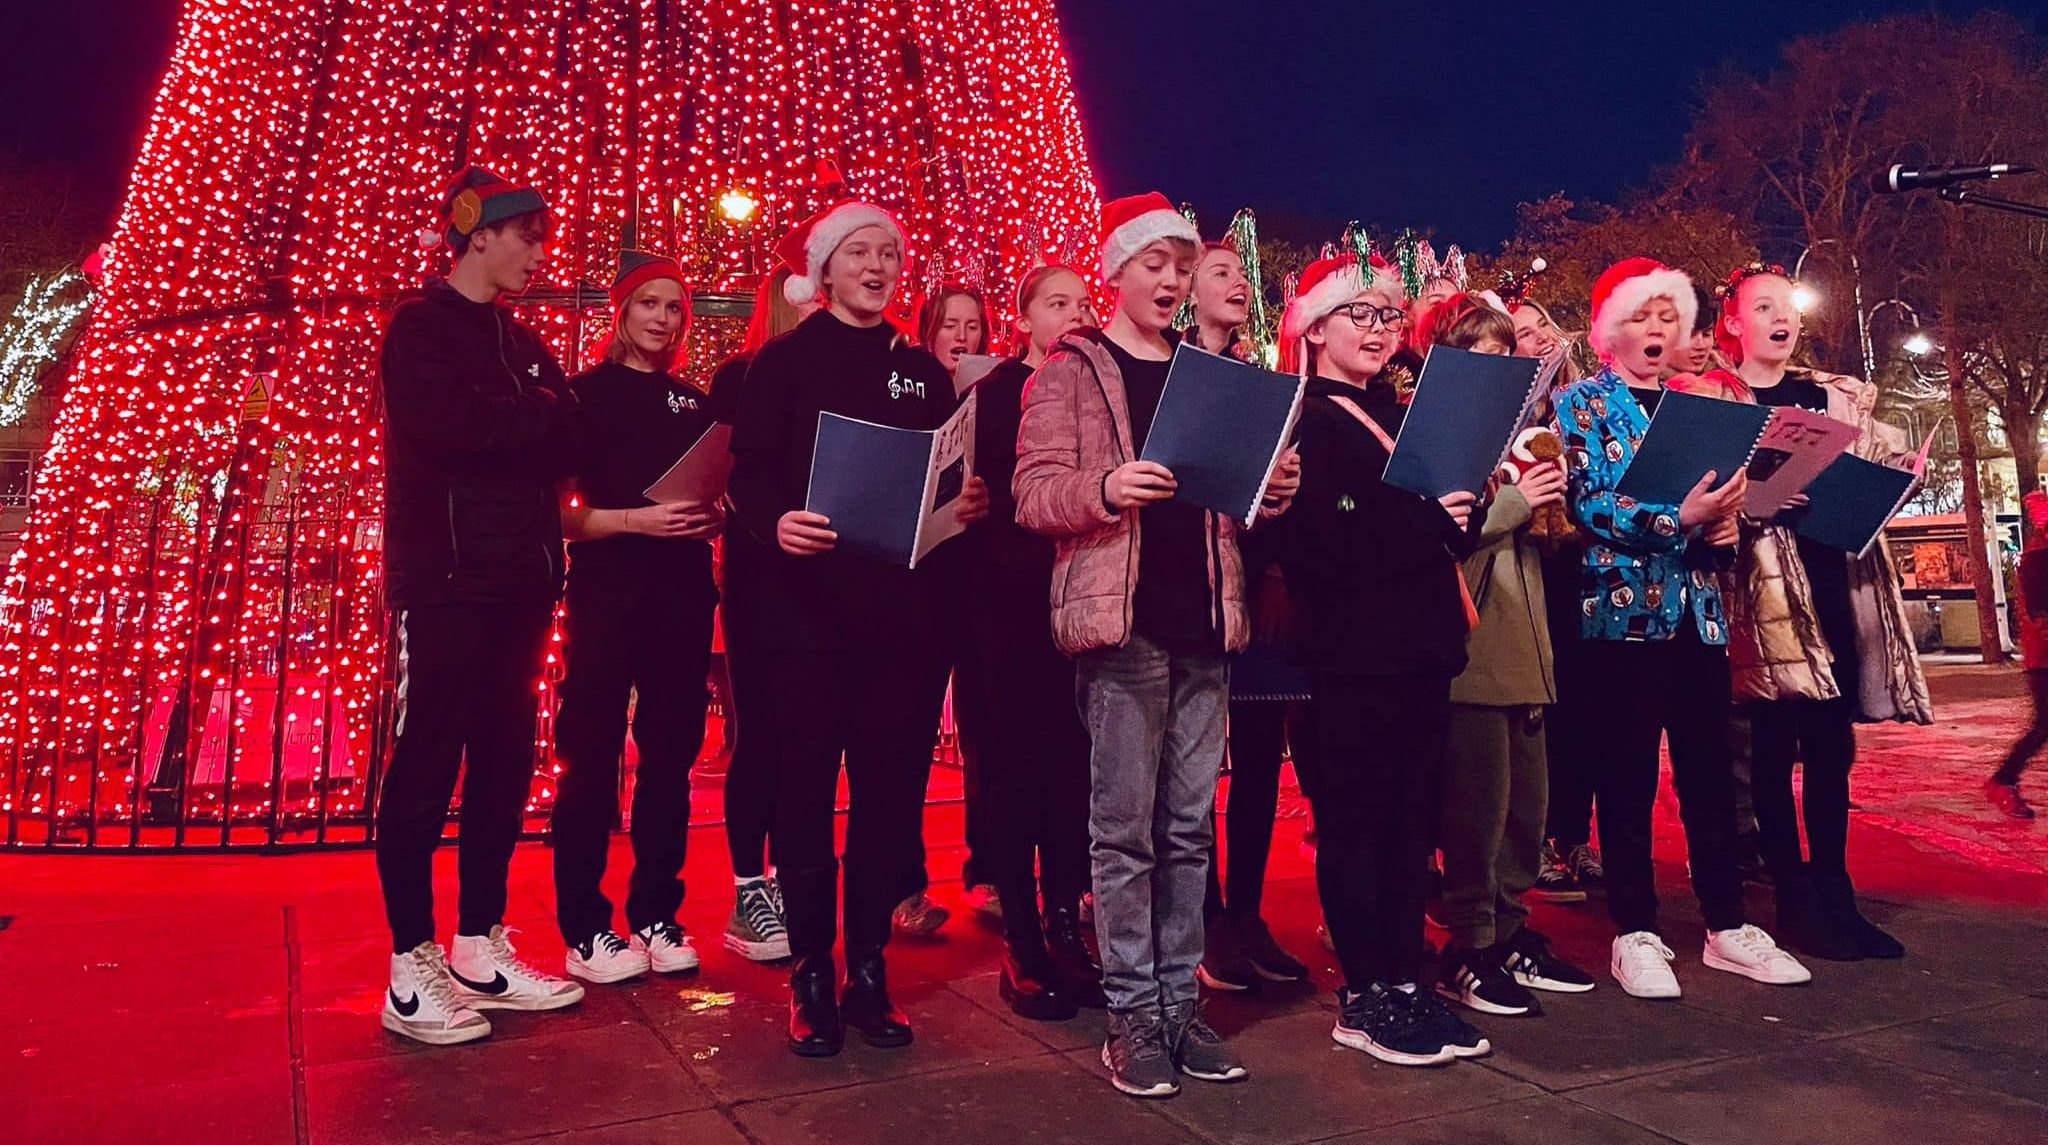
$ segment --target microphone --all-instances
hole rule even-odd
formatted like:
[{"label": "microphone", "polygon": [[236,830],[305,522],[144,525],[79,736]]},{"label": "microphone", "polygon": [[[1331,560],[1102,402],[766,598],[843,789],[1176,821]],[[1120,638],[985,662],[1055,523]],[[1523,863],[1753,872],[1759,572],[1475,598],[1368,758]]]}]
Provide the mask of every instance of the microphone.
[{"label": "microphone", "polygon": [[1994,163],[1989,165],[1910,169],[1899,163],[1872,176],[1870,187],[1878,193],[1903,193],[1916,190],[1945,188],[1959,183],[1995,179],[2004,175],[2033,173],[2038,169],[2022,164]]}]

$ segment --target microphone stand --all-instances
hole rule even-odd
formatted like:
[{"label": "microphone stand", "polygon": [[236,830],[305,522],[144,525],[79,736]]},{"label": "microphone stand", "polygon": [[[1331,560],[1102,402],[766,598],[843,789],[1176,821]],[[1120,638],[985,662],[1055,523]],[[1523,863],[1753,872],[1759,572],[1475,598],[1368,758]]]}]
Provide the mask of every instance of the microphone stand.
[{"label": "microphone stand", "polygon": [[1984,194],[1959,185],[1952,185],[1938,189],[1938,194],[1945,201],[1966,206],[1979,206],[2048,221],[2048,206],[2023,202]]}]

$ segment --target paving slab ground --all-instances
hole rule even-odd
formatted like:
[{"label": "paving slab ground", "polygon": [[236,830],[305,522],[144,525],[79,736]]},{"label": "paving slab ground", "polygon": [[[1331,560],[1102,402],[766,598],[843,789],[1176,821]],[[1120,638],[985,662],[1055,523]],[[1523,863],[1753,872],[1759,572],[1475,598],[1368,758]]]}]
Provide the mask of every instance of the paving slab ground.
[{"label": "paving slab ground", "polygon": [[[475,1045],[433,1051],[385,1034],[376,1022],[387,952],[371,860],[365,852],[269,857],[0,855],[0,1141],[45,1145],[563,1141],[578,1145],[1018,1142],[1103,1144],[1337,1142],[1546,1143],[2048,1141],[2048,826],[2003,822],[1984,805],[1977,784],[2025,716],[2021,680],[2010,671],[1945,665],[1933,673],[1942,720],[1935,727],[1864,729],[1851,857],[1871,913],[1911,947],[1901,963],[1815,963],[1812,986],[1774,990],[1706,970],[1669,794],[1661,806],[1660,878],[1685,998],[1672,1004],[1629,1000],[1605,980],[1590,996],[1546,998],[1545,1017],[1482,1021],[1497,1050],[1491,1059],[1428,1071],[1385,1067],[1329,1041],[1337,969],[1317,943],[1313,873],[1296,852],[1304,808],[1286,792],[1265,910],[1278,938],[1312,964],[1314,984],[1212,1000],[1212,1016],[1250,1062],[1252,1079],[1146,1105],[1117,1096],[1101,1079],[1098,1017],[1048,1025],[1016,1019],[996,997],[997,936],[966,911],[950,878],[962,859],[959,807],[935,804],[927,818],[935,893],[957,909],[941,941],[892,947],[891,977],[919,1032],[914,1047],[882,1052],[857,1043],[833,1061],[798,1061],[781,1047],[784,969],[747,964],[717,947],[729,903],[722,831],[693,831],[685,923],[706,950],[699,975],[594,989],[581,1007],[549,1015],[494,1014],[495,1036]],[[531,844],[515,856],[510,919],[537,960],[558,961],[547,849]],[[1598,904],[1536,908],[1535,924],[1589,969],[1604,970],[1608,927]],[[440,866],[441,902],[453,903],[453,853]],[[1768,921],[1769,889],[1755,888],[1751,904]]]}]

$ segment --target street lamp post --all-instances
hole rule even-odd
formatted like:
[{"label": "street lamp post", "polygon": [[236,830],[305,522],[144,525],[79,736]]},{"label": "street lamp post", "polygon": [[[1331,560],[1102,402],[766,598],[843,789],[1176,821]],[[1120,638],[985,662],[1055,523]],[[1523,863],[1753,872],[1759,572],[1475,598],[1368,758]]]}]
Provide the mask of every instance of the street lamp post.
[{"label": "street lamp post", "polygon": [[1869,377],[1875,368],[1874,355],[1863,305],[1863,288],[1859,258],[1839,239],[1830,237],[1817,240],[1803,248],[1794,265],[1793,278],[1799,281],[1806,257],[1820,246],[1833,245],[1840,247],[1850,263],[1853,283],[1853,302],[1857,324],[1858,347],[1865,368],[1864,377]]}]

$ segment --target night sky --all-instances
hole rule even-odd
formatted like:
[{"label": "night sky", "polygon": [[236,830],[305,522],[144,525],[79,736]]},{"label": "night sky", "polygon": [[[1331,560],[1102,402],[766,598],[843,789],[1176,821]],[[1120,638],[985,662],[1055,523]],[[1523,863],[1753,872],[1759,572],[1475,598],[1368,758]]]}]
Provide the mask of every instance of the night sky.
[{"label": "night sky", "polygon": [[[1265,232],[1308,242],[1332,237],[1348,218],[1363,218],[1377,231],[1430,226],[1445,240],[1485,248],[1508,236],[1516,203],[1561,190],[1576,197],[1612,199],[1674,160],[1701,79],[1725,64],[1762,72],[1794,36],[1925,4],[1810,0],[1764,6],[1712,0],[1653,4],[1510,5],[1372,0],[1058,0],[1095,162],[1106,196],[1155,188],[1193,205],[1214,226],[1243,204],[1258,208]],[[176,0],[35,0],[10,6],[0,50],[0,150],[70,166],[114,195],[139,139],[156,76],[170,49]],[[1980,4],[1935,4],[1962,15]]]}]

